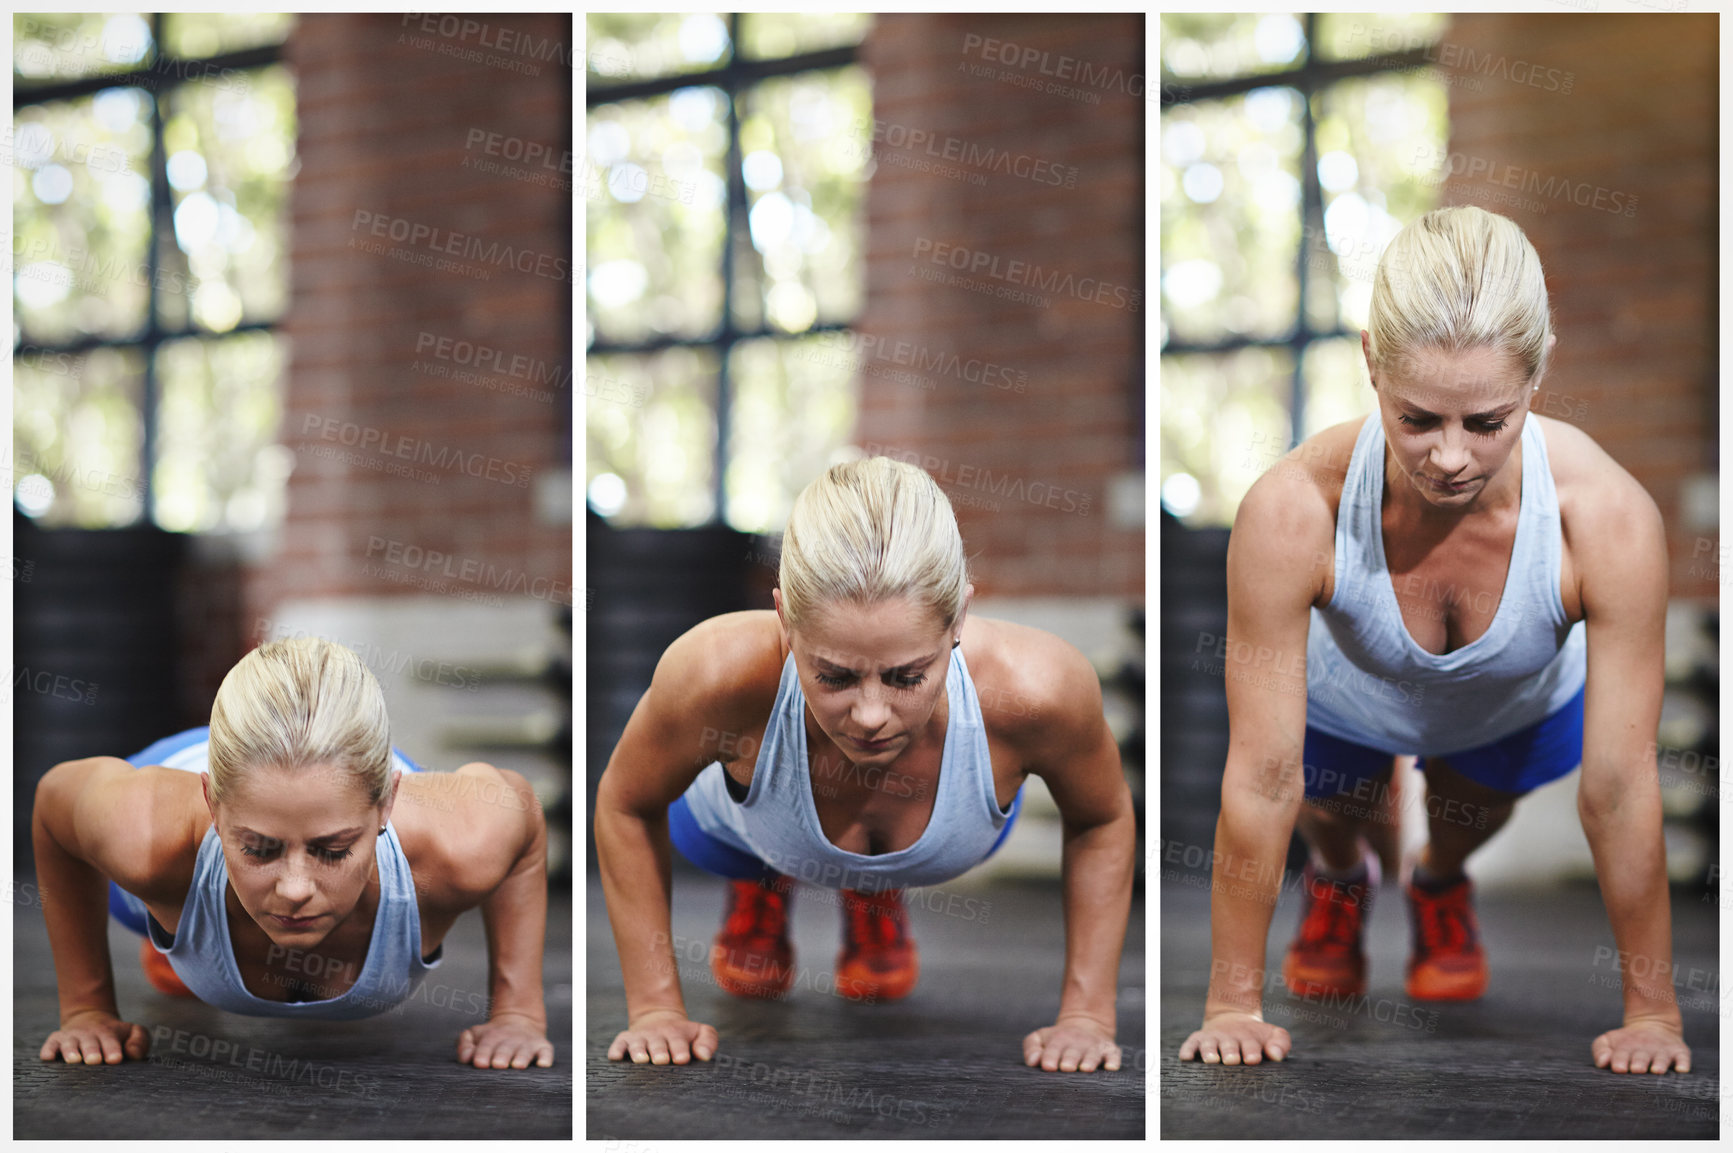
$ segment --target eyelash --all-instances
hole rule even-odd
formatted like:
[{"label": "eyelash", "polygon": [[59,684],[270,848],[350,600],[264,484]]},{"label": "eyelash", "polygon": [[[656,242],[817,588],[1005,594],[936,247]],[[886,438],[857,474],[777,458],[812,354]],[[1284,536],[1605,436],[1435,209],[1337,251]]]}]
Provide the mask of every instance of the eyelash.
[{"label": "eyelash", "polygon": [[[1488,435],[1495,434],[1505,428],[1508,422],[1506,419],[1495,423],[1481,422],[1478,431]],[[1406,425],[1417,427],[1430,423],[1429,421],[1412,419],[1408,416],[1399,414],[1399,420]]]},{"label": "eyelash", "polygon": [[[821,673],[817,675],[817,681],[830,687],[843,688],[853,680],[853,676],[833,676]],[[926,681],[926,673],[912,678],[897,678],[897,687],[913,689]]]},{"label": "eyelash", "polygon": [[[313,854],[318,858],[328,864],[336,864],[352,855],[353,847],[339,852],[317,849],[312,850]],[[243,844],[240,849],[245,856],[266,859],[275,856],[277,850],[265,851],[258,850]]]}]

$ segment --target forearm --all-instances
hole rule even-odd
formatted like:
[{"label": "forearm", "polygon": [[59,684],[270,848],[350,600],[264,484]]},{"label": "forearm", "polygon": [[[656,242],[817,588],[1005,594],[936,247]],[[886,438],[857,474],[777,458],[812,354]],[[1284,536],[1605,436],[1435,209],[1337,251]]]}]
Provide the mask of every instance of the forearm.
[{"label": "forearm", "polygon": [[545,944],[547,898],[545,818],[526,784],[519,795],[527,791],[534,825],[532,836],[507,878],[483,902],[482,910],[488,948],[490,973],[490,1017],[510,1014],[529,1018],[545,1029],[546,1015],[542,975]]},{"label": "forearm", "polygon": [[33,844],[39,890],[54,962],[61,1018],[63,1022],[76,1012],[95,1009],[119,1016],[107,939],[107,879],[95,868],[60,844],[44,822],[41,809],[45,799],[39,790],[37,808],[33,816]]},{"label": "forearm", "polygon": [[1620,958],[1624,989],[1624,1006],[1627,1019],[1639,1017],[1668,1019],[1677,1024],[1680,1020],[1672,974],[1670,911],[1658,784],[1646,776],[1629,784],[1615,799],[1578,806]]},{"label": "forearm", "polygon": [[1115,1027],[1118,972],[1132,896],[1136,849],[1135,818],[1128,805],[1119,817],[1104,824],[1083,829],[1066,826],[1062,851],[1063,893],[1066,939],[1066,962],[1059,1017],[1074,1014],[1090,1016],[1111,1030]]},{"label": "forearm", "polygon": [[1297,813],[1293,804],[1257,801],[1226,796],[1217,827],[1212,867],[1211,908],[1212,964],[1204,1017],[1227,1011],[1260,1013],[1265,979],[1264,966],[1270,922],[1281,888],[1287,846]]},{"label": "forearm", "polygon": [[608,914],[622,968],[629,1020],[651,1010],[671,1010],[686,1015],[671,936],[671,845],[665,816],[655,821],[609,807],[598,797],[595,831],[600,872]]}]

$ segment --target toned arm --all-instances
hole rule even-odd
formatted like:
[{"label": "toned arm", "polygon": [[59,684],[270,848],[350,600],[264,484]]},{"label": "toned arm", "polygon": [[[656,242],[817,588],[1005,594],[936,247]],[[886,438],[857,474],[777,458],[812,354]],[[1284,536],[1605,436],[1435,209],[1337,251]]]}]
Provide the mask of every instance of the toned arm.
[{"label": "toned arm", "polygon": [[1610,460],[1591,501],[1581,501],[1567,511],[1567,531],[1580,580],[1587,644],[1584,739],[1578,806],[1618,948],[1624,979],[1624,1027],[1602,1035],[1591,1046],[1596,1064],[1620,1072],[1664,1071],[1674,1062],[1682,1073],[1690,1067],[1671,975],[1670,912],[1655,747],[1664,681],[1664,628],[1667,593],[1667,548],[1661,517],[1649,495]]},{"label": "toned arm", "polygon": [[1180,1058],[1254,1064],[1265,1054],[1280,1060],[1290,1046],[1287,1031],[1263,1024],[1261,1014],[1265,950],[1287,847],[1304,794],[1303,757],[1306,704],[1305,656],[1311,606],[1321,598],[1334,528],[1334,511],[1318,483],[1296,470],[1276,468],[1259,480],[1245,497],[1236,516],[1227,559],[1229,609],[1224,672],[1231,733],[1214,848],[1211,911],[1212,966],[1203,1027],[1185,1041]]},{"label": "toned arm", "polygon": [[594,820],[597,852],[609,916],[622,966],[629,1024],[609,1048],[609,1059],[685,1064],[691,1054],[707,1060],[718,1048],[715,1030],[687,1021],[671,937],[671,848],[665,812],[708,764],[722,756],[721,742],[745,729],[755,708],[760,722],[767,713],[782,662],[772,613],[734,613],[702,623],[673,643],[658,664],[651,685],[630,718],[599,785]]},{"label": "toned arm", "polygon": [[204,822],[197,776],[163,768],[138,769],[117,758],[99,757],[59,764],[39,781],[32,818],[33,843],[40,891],[54,961],[62,1025],[45,1043],[40,1057],[92,1064],[119,1063],[126,1056],[142,1060],[148,1047],[143,1029],[119,1020],[107,941],[107,881],[111,879],[150,904],[178,911],[189,887]]},{"label": "toned arm", "polygon": [[1118,1070],[1122,1054],[1115,1043],[1117,977],[1130,905],[1135,865],[1136,819],[1116,742],[1104,718],[1099,680],[1091,664],[1072,645],[1034,629],[1016,629],[1017,652],[1010,664],[1023,672],[1019,695],[1038,704],[1020,722],[1019,737],[1029,772],[1042,778],[1059,809],[1063,824],[1062,858],[1066,956],[1060,1008],[1054,1025],[1031,1033],[1023,1040],[1025,1063],[1053,1071]]}]

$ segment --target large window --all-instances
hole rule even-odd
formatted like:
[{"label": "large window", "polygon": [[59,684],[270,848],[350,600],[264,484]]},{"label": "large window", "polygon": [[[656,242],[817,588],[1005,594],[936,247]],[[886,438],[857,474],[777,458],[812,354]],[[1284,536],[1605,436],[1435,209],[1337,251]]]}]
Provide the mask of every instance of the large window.
[{"label": "large window", "polygon": [[1228,524],[1250,484],[1301,438],[1371,409],[1358,335],[1365,323],[1373,275],[1382,249],[1401,226],[1436,206],[1447,126],[1446,84],[1432,63],[1444,16],[1170,14],[1162,16],[1162,279],[1161,465],[1163,506],[1193,524]]},{"label": "large window", "polygon": [[852,357],[837,354],[846,328],[859,315],[864,295],[864,187],[871,170],[870,83],[855,57],[869,18],[853,14],[593,14],[587,17],[588,120],[583,175],[586,206],[588,495],[590,506],[617,524],[681,527],[721,521],[748,532],[781,528],[794,496],[852,433],[855,407]]},{"label": "large window", "polygon": [[296,165],[293,79],[278,58],[292,18],[273,14],[54,14],[15,14],[13,163],[14,431],[12,474],[16,507],[47,525],[98,527],[148,523],[178,531],[248,531],[280,523],[290,456],[277,440],[285,349],[274,329],[288,306],[287,186]]}]

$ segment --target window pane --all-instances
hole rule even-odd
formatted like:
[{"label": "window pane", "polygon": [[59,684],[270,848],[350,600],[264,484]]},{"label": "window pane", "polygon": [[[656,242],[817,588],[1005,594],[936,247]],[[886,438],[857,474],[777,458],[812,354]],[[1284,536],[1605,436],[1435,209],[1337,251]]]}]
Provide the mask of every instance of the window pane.
[{"label": "window pane", "polygon": [[839,355],[839,338],[834,337],[797,340],[751,340],[735,346],[730,364],[733,401],[727,480],[727,523],[740,530],[755,532],[781,531],[799,491],[836,459],[835,451],[847,443],[854,427],[856,396],[852,378],[854,357],[845,352]]},{"label": "window pane", "polygon": [[1284,13],[1257,15],[1163,13],[1162,18],[1162,73],[1181,79],[1204,80],[1279,71],[1297,67],[1304,61],[1305,39],[1300,16]]},{"label": "window pane", "polygon": [[1375,409],[1376,401],[1369,384],[1361,348],[1358,339],[1339,338],[1317,341],[1309,344],[1302,361],[1306,392],[1304,411],[1304,436],[1309,437],[1331,426],[1367,414]]},{"label": "window pane", "polygon": [[144,329],[149,278],[146,262],[149,216],[150,103],[139,90],[117,87],[88,98],[19,108],[13,133],[14,259],[15,313],[25,339],[42,343],[70,341],[87,335],[122,339]]},{"label": "window pane", "polygon": [[730,44],[725,17],[712,13],[675,14],[593,13],[586,15],[587,36],[586,71],[591,83],[597,86],[715,68],[728,62]]},{"label": "window pane", "polygon": [[[1225,355],[1163,357],[1161,365],[1161,462],[1163,503],[1192,525],[1229,525],[1246,490],[1287,450],[1290,427],[1288,406],[1293,362],[1287,349],[1252,348]],[[1175,480],[1182,474],[1191,480]]]},{"label": "window pane", "polygon": [[593,356],[586,360],[587,489],[592,506],[618,526],[690,527],[712,519],[716,436],[716,355],[712,349],[675,348],[651,355]]},{"label": "window pane", "polygon": [[593,174],[586,214],[587,306],[593,339],[623,342],[664,335],[704,339],[720,327],[722,290],[720,271],[725,191],[722,175],[727,148],[726,97],[719,89],[698,86],[653,99],[605,105],[593,110],[588,121],[588,165]]},{"label": "window pane", "polygon": [[1239,97],[1174,107],[1162,115],[1162,207],[1163,315],[1171,338],[1199,343],[1234,335],[1279,338],[1294,329],[1298,301],[1297,252],[1302,191],[1298,175],[1303,139],[1300,96],[1290,88],[1266,88]]},{"label": "window pane", "polygon": [[736,258],[735,321],[745,331],[764,326],[787,332],[803,332],[815,323],[836,323],[860,314],[864,291],[864,182],[869,150],[858,145],[863,125],[871,122],[871,89],[863,68],[852,67],[771,80],[753,88],[745,99],[741,130],[741,153],[749,210],[749,244],[742,244]]},{"label": "window pane", "polygon": [[1395,54],[1426,46],[1438,40],[1448,25],[1449,15],[1439,13],[1343,13],[1323,13],[1316,17],[1316,53],[1320,59],[1341,60]]},{"label": "window pane", "polygon": [[200,58],[284,42],[293,24],[294,15],[284,13],[165,13],[162,18],[164,47],[168,55],[182,59]]},{"label": "window pane", "polygon": [[762,59],[781,57],[860,43],[871,25],[871,15],[859,13],[741,13],[740,20],[741,56]]},{"label": "window pane", "polygon": [[1377,263],[1385,246],[1401,227],[1438,205],[1439,184],[1431,169],[1445,157],[1448,128],[1448,98],[1435,68],[1406,73],[1384,74],[1334,83],[1319,95],[1315,107],[1319,178],[1324,200],[1325,247],[1312,245],[1312,268],[1319,293],[1308,302],[1310,319],[1316,328],[1364,327]]},{"label": "window pane", "polygon": [[282,338],[267,332],[250,332],[219,340],[184,339],[163,344],[157,358],[160,399],[154,476],[157,524],[174,531],[255,530],[281,524],[292,452],[277,443],[281,417]]},{"label": "window pane", "polygon": [[163,321],[170,330],[192,325],[207,332],[227,332],[243,321],[277,320],[287,305],[288,174],[294,159],[296,125],[293,83],[286,68],[276,66],[176,87],[168,99],[164,138],[174,226],[159,248],[165,280],[185,284],[189,291],[162,294]]},{"label": "window pane", "polygon": [[14,78],[19,89],[100,74],[128,70],[155,58],[148,18],[137,14],[22,13],[14,15]]},{"label": "window pane", "polygon": [[103,348],[78,357],[58,352],[14,358],[14,468],[12,472],[16,505],[44,525],[101,528],[124,526],[136,522],[143,512],[143,479],[138,472],[142,449],[142,357],[135,350]]}]

